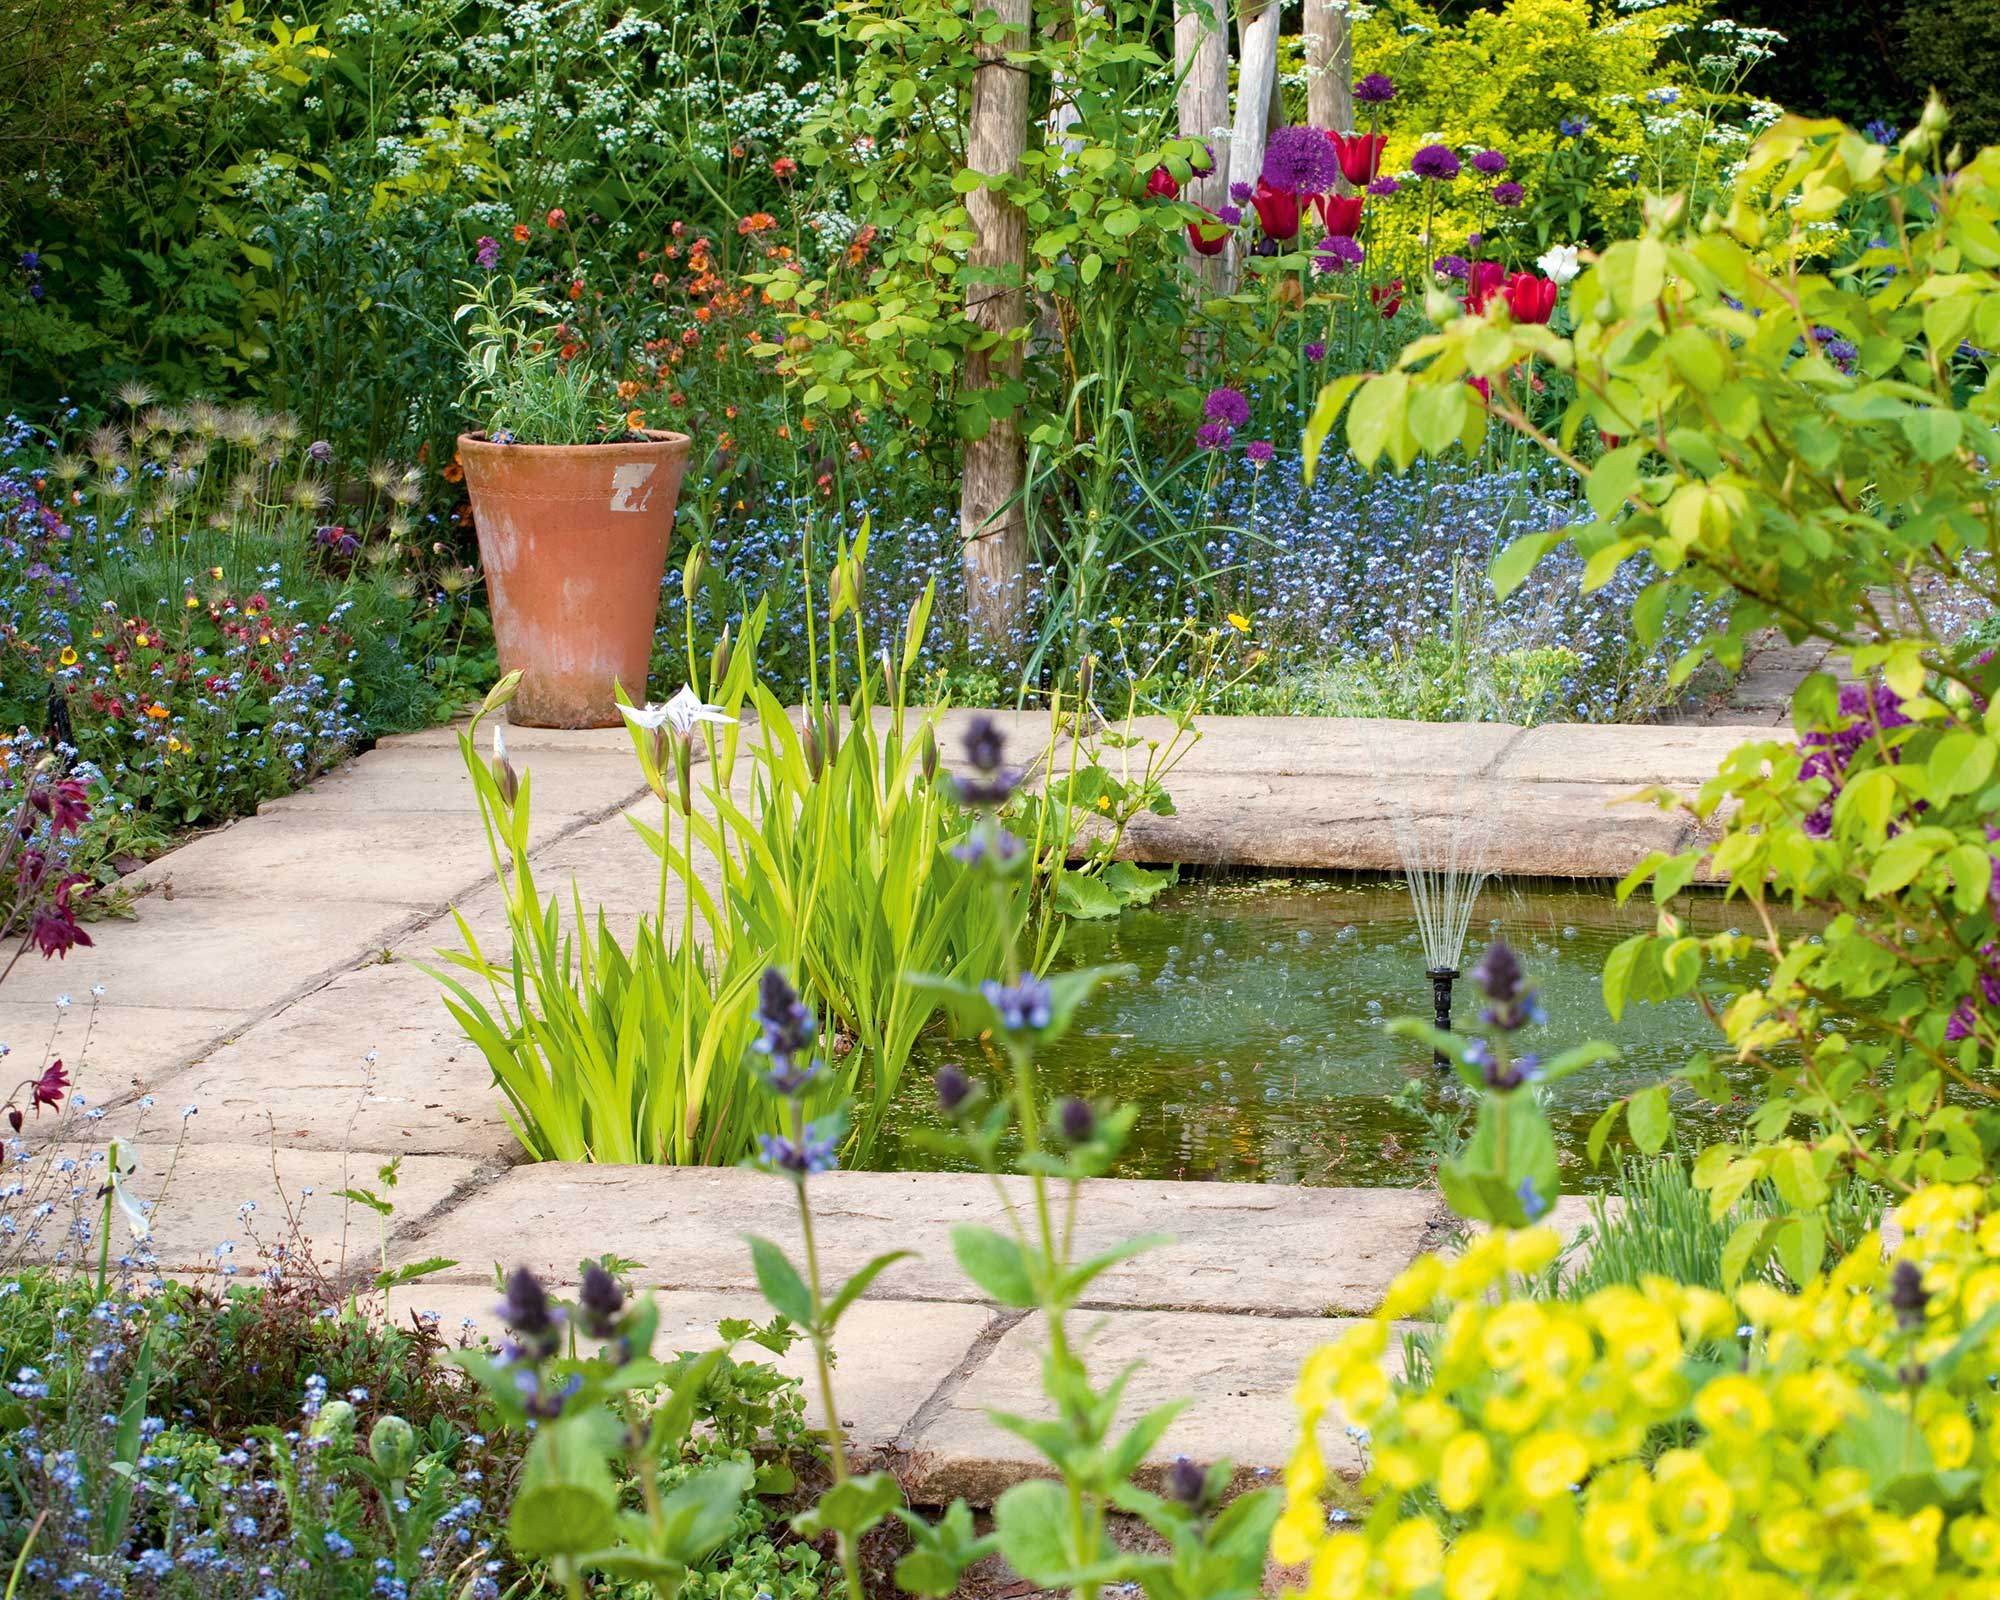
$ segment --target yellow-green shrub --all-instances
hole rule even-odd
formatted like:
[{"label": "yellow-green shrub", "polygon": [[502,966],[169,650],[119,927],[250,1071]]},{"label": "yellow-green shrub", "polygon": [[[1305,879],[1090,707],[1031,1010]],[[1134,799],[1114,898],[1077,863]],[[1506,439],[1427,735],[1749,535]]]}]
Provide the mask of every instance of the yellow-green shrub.
[{"label": "yellow-green shrub", "polygon": [[[1560,243],[1625,231],[1638,220],[1638,184],[1672,188],[1693,173],[1655,170],[1662,155],[1672,169],[1705,147],[1692,120],[1681,139],[1648,135],[1645,120],[1703,119],[1695,103],[1703,97],[1676,44],[1700,38],[1704,6],[1677,0],[1634,13],[1588,0],[1511,0],[1497,11],[1474,10],[1452,25],[1421,5],[1374,11],[1354,28],[1355,73],[1383,72],[1396,83],[1396,97],[1383,108],[1382,131],[1388,136],[1383,171],[1404,172],[1418,147],[1438,141],[1457,149],[1494,148],[1510,157],[1508,177],[1522,182],[1534,207],[1546,164],[1562,144],[1558,128],[1565,118],[1589,118],[1593,167],[1578,228],[1556,227],[1553,237]],[[1498,214],[1486,197],[1491,186],[1468,172],[1446,188],[1435,230],[1437,249],[1461,250],[1467,231],[1491,227]],[[1403,194],[1380,204],[1398,236],[1418,232],[1425,203],[1421,185],[1406,185]],[[1657,89],[1678,89],[1684,97],[1676,108],[1647,107],[1644,96]],[[1707,176],[1713,180],[1716,150],[1710,146]]]},{"label": "yellow-green shrub", "polygon": [[[1569,1303],[1527,1299],[1516,1279],[1544,1268],[1559,1246],[1549,1229],[1487,1234],[1454,1261],[1426,1255],[1403,1274],[1374,1319],[1308,1359],[1297,1392],[1306,1428],[1287,1475],[1287,1507],[1273,1537],[1276,1560],[1309,1564],[1313,1600],[1402,1595],[1498,1600],[1517,1595],[1729,1596],[2000,1595],[2000,1394],[2000,1218],[1976,1186],[1921,1189],[1896,1211],[1906,1242],[1886,1258],[1878,1233],[1797,1294],[1757,1281],[1727,1296],[1657,1278]],[[1319,1422],[1332,1407],[1367,1431],[1373,1508],[1357,1529],[1330,1528],[1322,1501],[1328,1470],[1314,1442]],[[1396,1321],[1441,1307],[1443,1316],[1426,1379],[1390,1380],[1382,1364]]]}]

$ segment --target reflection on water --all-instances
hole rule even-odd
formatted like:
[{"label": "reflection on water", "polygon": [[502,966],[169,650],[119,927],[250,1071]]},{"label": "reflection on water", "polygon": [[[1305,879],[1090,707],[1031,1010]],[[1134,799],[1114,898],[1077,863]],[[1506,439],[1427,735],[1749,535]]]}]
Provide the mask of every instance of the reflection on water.
[{"label": "reflection on water", "polygon": [[[1423,1178],[1422,1121],[1391,1099],[1412,1079],[1440,1082],[1426,1048],[1386,1034],[1387,1019],[1430,1012],[1430,990],[1408,894],[1389,880],[1259,879],[1189,883],[1114,922],[1073,926],[1062,964],[1131,963],[1137,976],[1108,986],[1082,1011],[1071,1035],[1041,1063],[1047,1092],[1137,1103],[1141,1110],[1121,1176],[1360,1185],[1404,1185]],[[1496,933],[1516,948],[1542,996],[1549,1021],[1523,1031],[1518,1046],[1545,1056],[1593,1037],[1616,1044],[1623,1060],[1579,1073],[1547,1092],[1572,1187],[1592,1181],[1582,1150],[1590,1124],[1607,1103],[1720,1044],[1719,1036],[1693,1000],[1631,1007],[1615,1027],[1603,1007],[1599,979],[1604,958],[1621,939],[1651,924],[1650,901],[1621,907],[1603,890],[1515,888],[1491,885],[1476,909],[1464,964]],[[934,1124],[929,1073],[945,1059],[991,1075],[978,1046],[936,1040],[913,1068],[872,1165],[919,1169],[939,1162],[907,1136]],[[1712,932],[1731,925],[1742,908],[1698,898],[1691,932]],[[1475,1004],[1469,984],[1460,981],[1459,1007]]]}]

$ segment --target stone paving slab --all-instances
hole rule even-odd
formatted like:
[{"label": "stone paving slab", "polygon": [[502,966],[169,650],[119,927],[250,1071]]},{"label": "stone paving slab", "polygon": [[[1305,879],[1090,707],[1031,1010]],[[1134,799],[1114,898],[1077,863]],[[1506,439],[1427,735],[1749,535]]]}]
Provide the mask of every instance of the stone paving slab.
[{"label": "stone paving slab", "polygon": [[1478,820],[1467,825],[1466,836],[1483,835],[1489,865],[1507,875],[1618,879],[1651,851],[1683,849],[1693,833],[1687,816],[1629,802],[1633,787],[1571,782],[1512,783],[1496,780],[1458,798],[1446,791],[1398,801],[1377,778],[1335,777],[1291,780],[1183,773],[1170,784],[1179,815],[1136,817],[1121,842],[1120,855],[1143,862],[1395,873],[1403,869],[1396,833],[1400,814],[1429,830],[1475,809]]},{"label": "stone paving slab", "polygon": [[[477,830],[476,797],[458,748],[395,742],[360,755],[300,791],[262,803],[259,817],[292,813],[334,813],[434,811],[468,819]],[[645,789],[629,744],[614,751],[584,749],[570,744],[521,746],[510,742],[510,757],[517,770],[529,774],[537,819],[597,815],[636,799]]]},{"label": "stone paving slab", "polygon": [[[175,1143],[180,1108],[162,1105],[147,1120],[137,1144],[120,1148],[140,1164],[129,1182],[132,1194],[152,1203],[153,1244],[159,1268],[174,1274],[219,1274],[232,1265],[241,1276],[253,1275],[264,1263],[263,1252],[288,1242],[294,1221],[315,1258],[331,1269],[375,1271],[383,1223],[373,1210],[339,1198],[342,1188],[367,1187],[392,1199],[391,1234],[422,1218],[483,1174],[479,1162],[443,1157],[405,1158],[394,1191],[386,1190],[376,1173],[381,1160],[365,1154],[298,1150],[266,1143],[220,1144]],[[89,1171],[92,1191],[101,1181],[103,1144],[94,1141],[74,1147],[78,1162],[98,1161]],[[113,1254],[130,1247],[130,1234],[122,1217],[113,1215]],[[48,1260],[52,1248],[35,1253]]]},{"label": "stone paving slab", "polygon": [[82,1001],[94,985],[104,985],[106,1002],[133,1007],[212,1010],[245,1020],[390,946],[413,926],[414,911],[402,904],[314,897],[309,881],[247,883],[239,895],[215,896],[150,894],[135,903],[134,917],[91,924],[94,946],[63,962],[23,962],[6,981],[6,1001],[34,1008],[66,993]]},{"label": "stone paving slab", "polygon": [[[1171,792],[1182,775],[1256,775],[1269,778],[1450,779],[1487,773],[1525,736],[1523,729],[1507,723],[1424,723],[1393,719],[1230,716],[1198,719],[1199,738],[1167,786]],[[1174,735],[1174,724],[1164,717],[1136,718],[1131,731],[1141,739],[1163,745]],[[1099,759],[1114,772],[1125,754],[1106,746]],[[1143,766],[1143,750],[1131,754],[1135,775]]]},{"label": "stone paving slab", "polygon": [[[1078,1260],[1140,1233],[1169,1234],[1173,1242],[1110,1270],[1090,1287],[1087,1304],[1128,1309],[1221,1310],[1271,1318],[1371,1312],[1389,1283],[1423,1246],[1439,1202],[1423,1191],[1102,1180],[1087,1184],[1078,1209]],[[798,1253],[798,1219],[790,1186],[768,1175],[742,1170],[546,1163],[515,1168],[403,1242],[397,1260],[445,1254],[473,1264],[482,1280],[496,1261],[562,1272],[608,1249],[637,1262],[635,1282],[665,1289],[752,1290],[755,1284],[744,1234],[759,1233]],[[984,1179],[962,1174],[840,1172],[813,1180],[814,1216],[824,1275],[838,1282],[883,1250],[916,1250],[870,1286],[871,1298],[979,1302],[984,1296],[960,1271],[951,1250],[950,1227],[960,1222],[1006,1227],[999,1197]],[[1009,1180],[1010,1193],[1026,1196],[1025,1180]]]},{"label": "stone paving slab", "polygon": [[1631,791],[1657,784],[1693,792],[1714,775],[1727,755],[1741,743],[1770,738],[1772,729],[1766,726],[1681,724],[1677,725],[1588,726],[1546,725],[1529,730],[1500,759],[1494,774],[1502,785],[1598,783]]},{"label": "stone paving slab", "polygon": [[[1142,1486],[1159,1490],[1177,1454],[1204,1466],[1226,1457],[1234,1462],[1236,1490],[1277,1480],[1299,1437],[1299,1418],[1292,1396],[1304,1358],[1356,1325],[1349,1320],[1261,1318],[1204,1313],[1114,1312],[1069,1318],[1069,1330],[1099,1387],[1129,1364],[1140,1363],[1125,1392],[1120,1422],[1127,1427],[1154,1408],[1177,1400],[1189,1401],[1135,1474]],[[1038,1313],[1012,1325],[976,1369],[928,1410],[905,1441],[904,1487],[916,1504],[940,1505],[960,1496],[986,1507],[1015,1482],[1051,1475],[1048,1465],[1026,1442],[991,1419],[989,1409],[1035,1418],[1051,1414],[1040,1380],[1047,1325]],[[1361,1454],[1335,1407],[1322,1426],[1320,1442],[1329,1468],[1352,1481],[1364,1470]],[[1392,1373],[1401,1367],[1401,1345],[1392,1340],[1382,1365]]]},{"label": "stone paving slab", "polygon": [[[898,1440],[939,1389],[972,1369],[974,1355],[996,1317],[987,1307],[958,1303],[863,1302],[845,1312],[836,1331],[834,1393],[852,1464],[865,1470],[896,1460]],[[440,1335],[453,1345],[465,1338],[498,1341],[506,1336],[493,1288],[424,1281],[392,1291],[387,1298],[389,1319],[406,1324],[411,1313],[436,1313]],[[662,1322],[654,1353],[664,1356],[715,1347],[717,1323],[730,1317],[766,1322],[772,1314],[757,1293],[719,1294],[689,1291],[658,1294]],[[781,1358],[748,1342],[735,1348],[736,1360],[770,1363],[804,1383],[809,1424],[823,1428],[825,1413],[809,1346],[802,1341]],[[559,1294],[574,1294],[575,1268],[555,1288]]]},{"label": "stone paving slab", "polygon": [[[431,909],[476,886],[491,873],[491,856],[470,798],[460,812],[363,810],[276,812],[201,836],[135,874],[135,887],[171,883],[177,898],[239,899],[260,894],[265,884],[311,881],[319,898],[384,903],[416,909]],[[576,819],[537,815],[532,822],[542,844],[551,841]]]},{"label": "stone paving slab", "polygon": [[[445,1008],[439,983],[413,964],[376,962],[352,970],[235,1035],[197,1065],[144,1083],[161,1106],[200,1105],[200,1114],[188,1122],[188,1138],[195,1144],[278,1142],[308,1150],[451,1155],[512,1162],[522,1152],[502,1113],[502,1098],[484,1058]],[[129,1105],[105,1118],[105,1134],[128,1135],[138,1112]]]},{"label": "stone paving slab", "polygon": [[[25,1074],[31,1063],[37,1072],[45,1058],[61,1058],[72,1070],[72,1081],[92,1105],[102,1104],[178,1072],[236,1024],[237,1012],[228,1009],[169,1006],[120,1005],[110,1001],[93,1002],[85,987],[79,987],[69,1008],[15,999],[11,978],[0,1002],[0,1041],[9,1048],[9,1061]],[[91,951],[82,951],[68,968],[72,976],[92,983]]]}]

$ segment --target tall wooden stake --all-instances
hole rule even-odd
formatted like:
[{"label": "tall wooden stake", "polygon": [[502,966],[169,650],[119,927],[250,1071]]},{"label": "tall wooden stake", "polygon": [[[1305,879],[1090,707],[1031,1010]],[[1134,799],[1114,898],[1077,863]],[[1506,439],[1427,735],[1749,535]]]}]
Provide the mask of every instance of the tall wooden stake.
[{"label": "tall wooden stake", "polygon": [[[1025,592],[1027,545],[1024,509],[1025,452],[1019,428],[1011,416],[993,420],[982,437],[967,441],[964,453],[960,521],[968,625],[973,638],[1011,658],[1018,657]],[[1019,209],[988,188],[977,189],[967,195],[967,208],[978,238],[967,255],[967,316],[979,329],[997,337],[988,346],[967,352],[963,387],[969,396],[1019,379],[1022,368],[1022,344],[1012,336],[1026,324],[1025,284],[1026,222]],[[967,168],[991,176],[1016,173],[1027,143],[1029,75],[1004,61],[1006,50],[1025,50],[1033,0],[988,0],[1006,34],[999,44],[974,44],[978,65],[972,78]]]},{"label": "tall wooden stake", "polygon": [[1305,38],[1309,124],[1324,130],[1354,132],[1351,85],[1353,76],[1351,26],[1345,0],[1304,0]]},{"label": "tall wooden stake", "polygon": [[1245,184],[1255,187],[1262,170],[1276,82],[1276,62],[1280,8],[1279,0],[1268,0],[1251,11],[1250,0],[1244,0],[1245,8],[1238,17],[1239,64],[1233,127],[1228,168],[1230,185]]}]

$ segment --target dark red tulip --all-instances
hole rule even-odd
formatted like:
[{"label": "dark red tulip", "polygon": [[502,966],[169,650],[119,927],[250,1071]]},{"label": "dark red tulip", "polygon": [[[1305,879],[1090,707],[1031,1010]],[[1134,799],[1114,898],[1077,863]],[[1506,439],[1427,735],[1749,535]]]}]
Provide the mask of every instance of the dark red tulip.
[{"label": "dark red tulip", "polygon": [[1300,199],[1296,193],[1275,189],[1261,181],[1251,199],[1266,237],[1281,243],[1296,238],[1300,229]]},{"label": "dark red tulip", "polygon": [[1386,285],[1371,286],[1369,293],[1371,300],[1385,320],[1394,318],[1402,303],[1403,280],[1399,275]]},{"label": "dark red tulip", "polygon": [[1330,136],[1334,141],[1342,174],[1349,184],[1360,188],[1378,176],[1387,136],[1372,133],[1350,135],[1334,134]]},{"label": "dark red tulip", "polygon": [[1555,305],[1559,291],[1557,283],[1529,272],[1519,272],[1507,280],[1504,293],[1509,310],[1516,322],[1547,324]]},{"label": "dark red tulip", "polygon": [[1362,197],[1327,193],[1316,198],[1324,224],[1324,231],[1329,236],[1354,237],[1358,232],[1363,219],[1364,203]]},{"label": "dark red tulip", "polygon": [[1192,222],[1187,225],[1187,234],[1191,248],[1200,256],[1213,256],[1220,254],[1226,248],[1231,231],[1208,207],[1202,207],[1207,219]]},{"label": "dark red tulip", "polygon": [[1174,199],[1179,198],[1180,186],[1168,168],[1163,165],[1155,168],[1150,175],[1145,186],[1145,195],[1155,198]]},{"label": "dark red tulip", "polygon": [[1476,261],[1469,264],[1466,278],[1467,290],[1462,302],[1468,312],[1475,314],[1483,312],[1492,298],[1503,290],[1507,278],[1500,263],[1489,261]]}]

